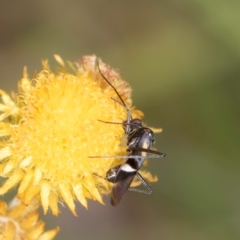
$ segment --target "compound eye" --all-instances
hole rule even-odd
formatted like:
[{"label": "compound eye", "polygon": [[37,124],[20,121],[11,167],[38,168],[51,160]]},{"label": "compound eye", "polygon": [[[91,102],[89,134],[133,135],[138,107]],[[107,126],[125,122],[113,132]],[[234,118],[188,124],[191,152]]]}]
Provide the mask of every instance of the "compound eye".
[{"label": "compound eye", "polygon": [[139,119],[132,119],[131,122],[131,124],[137,127],[142,127],[142,121]]}]

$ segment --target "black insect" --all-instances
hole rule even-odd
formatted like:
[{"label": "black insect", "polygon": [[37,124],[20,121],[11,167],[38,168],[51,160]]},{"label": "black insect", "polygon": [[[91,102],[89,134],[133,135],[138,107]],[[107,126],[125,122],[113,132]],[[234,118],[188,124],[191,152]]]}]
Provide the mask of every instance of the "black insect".
[{"label": "black insect", "polygon": [[[154,157],[164,157],[165,154],[157,151],[151,150],[152,146],[154,142],[154,135],[153,131],[149,128],[143,127],[141,119],[133,119],[131,113],[129,109],[116,89],[102,73],[97,62],[98,69],[102,77],[113,89],[119,98],[121,102],[120,102],[113,98],[112,99],[122,105],[126,109],[127,113],[127,120],[122,123],[125,133],[127,137],[127,150],[130,154],[127,156],[116,156],[116,158],[124,157],[124,158],[128,159],[122,164],[114,167],[108,170],[106,174],[106,180],[113,183],[113,187],[111,197],[111,204],[116,207],[128,189],[129,190],[149,194],[151,194],[153,191],[149,184],[146,181],[138,172],[142,165],[148,153],[155,155]],[[146,188],[146,191],[134,188],[129,188],[135,176],[141,181]],[[109,122],[98,120],[105,123],[111,123],[113,122]],[[120,123],[112,123],[114,124],[118,124]]]}]

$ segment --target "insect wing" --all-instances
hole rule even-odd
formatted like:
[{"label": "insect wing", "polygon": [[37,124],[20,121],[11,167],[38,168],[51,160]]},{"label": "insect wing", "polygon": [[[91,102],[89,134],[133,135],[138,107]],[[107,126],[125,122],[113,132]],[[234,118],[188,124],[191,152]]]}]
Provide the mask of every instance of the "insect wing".
[{"label": "insect wing", "polygon": [[111,204],[116,207],[121,200],[123,196],[129,188],[134,178],[135,174],[131,174],[133,175],[128,175],[124,180],[116,182],[113,186],[111,198]]},{"label": "insect wing", "polygon": [[112,190],[111,203],[114,206],[116,206],[120,201],[123,196],[130,186],[130,185],[134,178],[137,173],[137,169],[133,166],[131,166],[131,158],[129,158],[126,163],[120,166],[116,174],[116,177],[114,181],[114,185]]}]

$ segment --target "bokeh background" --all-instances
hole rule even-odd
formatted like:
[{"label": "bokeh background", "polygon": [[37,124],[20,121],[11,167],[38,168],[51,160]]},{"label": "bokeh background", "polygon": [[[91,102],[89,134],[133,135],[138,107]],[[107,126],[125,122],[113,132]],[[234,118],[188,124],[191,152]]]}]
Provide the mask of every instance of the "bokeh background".
[{"label": "bokeh background", "polygon": [[14,1],[0,1],[0,88],[7,91],[16,90],[17,82],[21,77],[23,66],[27,65],[30,73],[41,69],[41,60],[47,58],[53,63],[53,54],[58,53],[65,59],[73,61],[87,54],[96,54],[113,67],[120,69],[123,77],[132,85],[134,105],[145,112],[144,120],[149,126],[162,127],[164,132],[156,136],[156,148],[168,154],[165,159],[150,159],[149,168],[159,177],[159,181],[153,185],[154,192],[152,196],[128,192],[118,207],[114,208],[110,205],[108,196],[105,198],[106,206],[90,202],[88,211],[78,204],[78,218],[74,217],[67,208],[62,207],[60,217],[54,217],[49,214],[43,217],[47,222],[47,230],[59,225],[62,229],[55,239],[60,240],[88,239],[143,240],[147,239],[162,240],[207,240],[240,239],[240,163],[239,159],[240,111],[240,67],[240,1],[234,0],[222,1],[191,0],[119,1],[68,0]]}]

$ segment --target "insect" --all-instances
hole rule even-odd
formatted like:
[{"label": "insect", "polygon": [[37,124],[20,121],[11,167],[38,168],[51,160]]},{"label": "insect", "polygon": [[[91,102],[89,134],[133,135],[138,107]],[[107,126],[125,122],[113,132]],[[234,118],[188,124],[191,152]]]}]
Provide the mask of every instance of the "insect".
[{"label": "insect", "polygon": [[[108,170],[106,177],[107,180],[114,183],[111,195],[111,203],[114,207],[119,203],[121,199],[128,189],[129,190],[149,194],[153,192],[152,188],[150,186],[138,171],[141,167],[145,159],[148,152],[153,153],[159,155],[156,157],[164,157],[166,154],[155,151],[150,150],[153,143],[153,133],[151,129],[142,127],[140,130],[135,131],[130,143],[128,146],[128,149],[130,152],[127,158],[126,162],[121,165],[116,166]],[[145,187],[146,187],[147,191],[142,190],[133,188],[129,188],[135,176],[142,182]],[[134,146],[130,146],[130,144],[134,144]]]},{"label": "insect", "polygon": [[[98,60],[97,65],[99,72],[104,80],[111,86],[117,95],[121,102],[113,98],[112,99],[121,105],[126,109],[127,113],[127,120],[121,123],[115,123],[98,120],[105,123],[122,124],[126,134],[127,138],[127,150],[130,154],[127,156],[115,156],[118,158],[123,157],[127,159],[124,163],[109,169],[106,175],[106,180],[113,183],[113,186],[111,196],[111,204],[116,207],[128,189],[129,190],[149,194],[151,194],[153,191],[149,184],[146,181],[138,172],[147,156],[147,152],[155,155],[155,157],[165,157],[165,154],[157,151],[151,150],[152,146],[154,142],[154,135],[153,131],[149,128],[143,127],[141,119],[133,119],[130,110],[127,106],[118,92],[108,79],[104,76],[99,67]],[[140,189],[130,188],[130,186],[135,176],[142,182],[145,187],[146,187],[147,191],[141,190]]]}]

